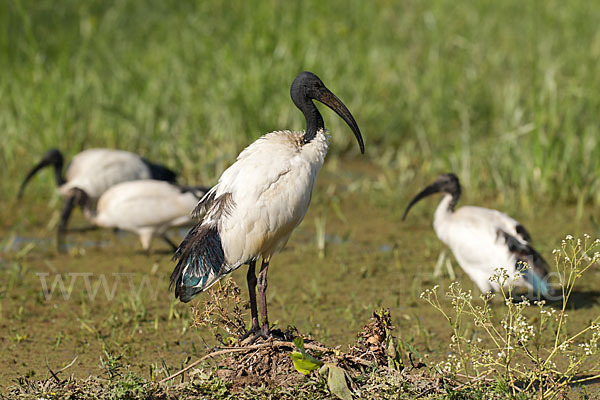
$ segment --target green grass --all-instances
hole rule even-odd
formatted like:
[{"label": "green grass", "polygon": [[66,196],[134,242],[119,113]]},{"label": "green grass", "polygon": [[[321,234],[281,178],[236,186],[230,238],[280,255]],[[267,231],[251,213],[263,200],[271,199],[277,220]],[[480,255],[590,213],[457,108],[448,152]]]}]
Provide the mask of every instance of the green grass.
[{"label": "green grass", "polygon": [[[511,204],[528,206],[559,201],[599,204],[600,134],[597,113],[600,108],[598,60],[600,56],[599,7],[587,1],[488,1],[341,1],[263,2],[93,1],[5,0],[0,8],[0,131],[2,135],[0,162],[5,175],[1,185],[3,199],[12,198],[23,174],[49,147],[59,147],[69,156],[85,148],[100,146],[130,149],[179,169],[188,182],[211,183],[245,146],[265,132],[283,128],[303,129],[303,118],[289,99],[289,85],[299,70],[313,70],[350,107],[366,137],[367,158],[383,170],[391,187],[430,179],[441,172],[456,171],[474,197],[492,197]],[[331,112],[326,110],[325,123],[333,131],[332,152],[336,155],[355,156],[358,149],[348,128]],[[51,185],[48,173],[43,185]]]}]

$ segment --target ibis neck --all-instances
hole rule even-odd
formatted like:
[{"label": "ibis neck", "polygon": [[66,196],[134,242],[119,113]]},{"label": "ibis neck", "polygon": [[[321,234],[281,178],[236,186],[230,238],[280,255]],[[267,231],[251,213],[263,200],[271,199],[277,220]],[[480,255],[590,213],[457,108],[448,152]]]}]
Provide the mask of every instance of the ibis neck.
[{"label": "ibis neck", "polygon": [[55,181],[58,187],[62,186],[66,181],[62,174],[62,163],[56,163],[54,164],[53,165],[54,171]]},{"label": "ibis neck", "polygon": [[460,186],[457,191],[451,194],[446,195],[451,198],[450,199],[448,205],[448,209],[450,213],[453,213],[455,209],[455,207],[459,199],[460,195]]},{"label": "ibis neck", "polygon": [[434,225],[442,222],[451,215],[453,214],[455,206],[458,200],[458,196],[445,193],[437,208],[434,215]]},{"label": "ibis neck", "polygon": [[324,122],[320,113],[317,108],[312,101],[308,100],[304,107],[301,110],[305,116],[307,128],[303,137],[303,144],[310,143],[314,139],[316,135],[319,130],[324,130]]}]

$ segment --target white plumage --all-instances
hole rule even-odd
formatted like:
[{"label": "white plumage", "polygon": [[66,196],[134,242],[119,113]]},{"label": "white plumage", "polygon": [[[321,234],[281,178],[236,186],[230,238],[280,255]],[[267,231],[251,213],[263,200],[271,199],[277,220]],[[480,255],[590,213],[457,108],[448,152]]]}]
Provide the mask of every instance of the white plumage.
[{"label": "white plumage", "polygon": [[[363,152],[364,148],[359,129],[351,114],[339,99],[328,90],[316,75],[304,71],[292,82],[291,93],[292,100],[305,116],[307,125],[306,132],[275,131],[264,135],[241,152],[234,164],[224,171],[217,184],[201,199],[196,212],[205,211],[204,217],[189,233],[176,252],[175,257],[179,261],[171,276],[171,285],[175,285],[175,296],[187,303],[197,294],[205,290],[225,275],[243,264],[249,264],[248,281],[252,319],[252,327],[248,333],[259,331],[259,325],[255,291],[258,287],[261,318],[260,334],[265,337],[269,332],[266,303],[267,273],[270,259],[274,253],[285,245],[294,229],[302,220],[308,208],[315,180],[325,158],[328,145],[328,138],[321,115],[312,100],[318,100],[336,111],[352,129]],[[255,263],[262,257],[262,266],[257,280],[255,273]]]},{"label": "white plumage", "polygon": [[[434,229],[439,239],[451,249],[458,263],[483,293],[500,290],[499,285],[489,280],[498,268],[504,269],[510,277],[506,283],[530,289],[534,296],[550,297],[554,294],[547,280],[547,264],[531,245],[529,234],[520,223],[502,212],[495,210],[472,206],[466,206],[453,210],[461,192],[459,181],[455,174],[443,174],[433,184],[427,187],[414,198],[406,209],[404,217],[415,203],[426,196],[443,191],[443,197],[434,214]],[[530,268],[525,270],[520,263],[527,263]]]},{"label": "white plumage", "polygon": [[142,179],[154,179],[175,182],[175,173],[163,166],[151,162],[133,153],[121,150],[103,149],[89,149],[76,154],[66,169],[64,177],[62,173],[64,158],[58,149],[50,149],[42,159],[28,174],[21,185],[18,196],[21,197],[27,183],[37,172],[47,166],[53,166],[55,177],[59,192],[65,201],[58,229],[59,246],[61,240],[61,236],[66,230],[69,217],[75,205],[79,205],[87,215],[91,215],[95,209],[97,201],[104,192],[117,183]]},{"label": "white plumage", "polygon": [[137,180],[117,184],[109,188],[99,199],[95,211],[86,211],[86,215],[93,223],[106,228],[116,228],[136,233],[139,237],[144,250],[149,250],[151,242],[154,237],[160,236],[171,245],[176,248],[165,235],[167,230],[173,227],[193,224],[192,213],[199,199],[206,191],[205,189],[183,188],[167,182],[155,180]]},{"label": "white plumage", "polygon": [[88,149],[75,155],[65,172],[65,183],[60,186],[58,190],[64,198],[69,196],[71,189],[76,188],[85,191],[90,200],[94,202],[107,190],[112,186],[121,182],[142,179],[150,179],[152,175],[151,170],[139,155],[125,151],[108,149]]},{"label": "white plumage", "polygon": [[[202,224],[207,227],[217,226],[222,242],[225,255],[224,271],[230,272],[248,261],[262,257],[267,262],[274,253],[286,244],[293,230],[303,219],[308,209],[315,180],[320,169],[323,165],[328,146],[328,137],[324,129],[320,129],[312,141],[302,146],[303,132],[277,131],[264,135],[241,152],[234,164],[224,171],[218,182],[205,197],[219,199],[227,195],[231,205],[227,212],[222,212],[219,202],[207,208],[207,215]],[[205,290],[223,275],[215,273],[205,284]]]},{"label": "white plumage", "polygon": [[[496,283],[489,280],[496,268],[504,268],[512,279],[519,275],[516,268],[517,258],[515,253],[511,252],[506,244],[505,236],[499,234],[500,230],[514,236],[524,246],[529,244],[516,231],[517,221],[498,211],[472,206],[464,206],[459,208],[454,212],[449,212],[449,206],[453,196],[446,194],[436,209],[433,225],[438,238],[450,248],[458,262],[463,269],[476,284],[483,293],[500,289]],[[515,283],[526,284],[521,277]]]}]

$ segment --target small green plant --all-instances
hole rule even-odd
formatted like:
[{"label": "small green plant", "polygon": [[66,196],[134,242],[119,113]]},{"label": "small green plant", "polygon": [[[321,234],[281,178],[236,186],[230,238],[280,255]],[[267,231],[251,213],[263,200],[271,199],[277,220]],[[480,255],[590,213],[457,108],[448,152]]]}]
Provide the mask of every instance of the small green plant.
[{"label": "small green plant", "polygon": [[[563,301],[558,308],[550,308],[542,301],[531,302],[524,297],[518,302],[514,301],[513,286],[505,270],[499,270],[490,280],[498,284],[504,300],[504,306],[500,312],[494,312],[492,305],[494,294],[481,295],[482,304],[472,298],[471,291],[464,291],[457,282],[450,284],[446,296],[451,300],[452,310],[447,310],[440,299],[437,286],[422,293],[421,297],[441,313],[452,329],[450,348],[451,352],[446,359],[437,364],[436,368],[439,373],[471,385],[494,381],[497,387],[503,386],[512,397],[522,393],[536,393],[543,399],[557,398],[571,385],[600,378],[600,365],[597,358],[600,335],[600,316],[593,317],[587,326],[567,329],[568,316],[567,307],[577,280],[600,259],[600,239],[593,241],[586,234],[583,241],[569,235],[562,241],[561,248],[554,251],[556,274],[559,278]],[[474,328],[467,328],[470,323]]]},{"label": "small green plant", "polygon": [[144,378],[138,376],[130,371],[128,371],[118,378],[111,382],[110,389],[109,399],[119,400],[124,399],[138,399],[151,398],[152,394],[150,390],[146,388],[147,382]]},{"label": "small green plant", "polygon": [[27,333],[17,333],[10,339],[15,343],[20,343],[27,340],[29,338],[29,334]]},{"label": "small green plant", "polygon": [[[149,382],[145,379],[130,370],[130,365],[123,360],[122,354],[118,354],[105,348],[103,351],[104,356],[100,358],[100,365],[105,371],[109,381],[105,383],[107,392],[106,398],[115,400],[128,399],[137,399],[152,398],[152,394],[153,388],[149,386]],[[163,361],[163,368],[165,367]]]},{"label": "small green plant", "polygon": [[104,349],[104,357],[100,357],[100,365],[105,371],[108,376],[109,380],[122,375],[121,371],[124,366],[122,360],[122,355],[113,354],[111,351]]}]

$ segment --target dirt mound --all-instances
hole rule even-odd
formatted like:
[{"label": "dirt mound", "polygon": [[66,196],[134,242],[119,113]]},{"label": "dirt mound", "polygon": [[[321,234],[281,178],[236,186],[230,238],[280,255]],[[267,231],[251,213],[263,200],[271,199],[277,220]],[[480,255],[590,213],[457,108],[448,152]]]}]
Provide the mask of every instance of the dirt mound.
[{"label": "dirt mound", "polygon": [[[388,310],[380,310],[373,313],[372,317],[360,332],[355,343],[348,352],[343,352],[338,348],[331,348],[292,328],[283,331],[275,331],[273,336],[266,340],[260,339],[251,344],[237,342],[221,332],[221,337],[226,345],[213,349],[201,358],[184,369],[158,382],[151,382],[132,373],[128,365],[117,365],[108,379],[91,377],[81,381],[72,377],[63,379],[55,374],[44,381],[32,381],[25,378],[9,390],[8,398],[30,399],[57,398],[173,399],[192,399],[199,398],[248,400],[258,398],[301,399],[325,399],[335,397],[347,400],[356,397],[369,399],[406,398],[437,393],[443,390],[440,379],[432,377],[422,370],[417,371],[410,367],[403,370],[399,355],[390,349],[395,347],[390,316]],[[222,326],[231,328],[237,326],[230,320]],[[220,314],[212,303],[212,310],[222,317],[228,314]]]},{"label": "dirt mound", "polygon": [[245,310],[241,302],[239,289],[230,279],[210,293],[205,305],[193,309],[194,324],[209,327],[221,345],[208,351],[205,355],[185,368],[158,382],[151,382],[132,373],[127,364],[112,368],[108,379],[90,378],[85,380],[63,379],[55,375],[45,381],[36,382],[25,380],[11,390],[11,398],[36,399],[42,394],[54,393],[52,398],[100,398],[105,397],[135,399],[155,398],[170,399],[212,398],[219,399],[252,399],[261,397],[291,399],[319,399],[335,397],[348,400],[356,396],[367,398],[388,398],[402,392],[409,394],[430,393],[439,389],[439,383],[411,368],[405,369],[398,351],[389,310],[378,310],[362,328],[354,342],[345,353],[338,347],[329,347],[289,326],[285,331],[275,330],[269,339],[239,340],[245,332]]},{"label": "dirt mound", "polygon": [[320,343],[309,336],[300,334],[294,327],[289,327],[284,331],[274,329],[272,338],[266,339],[260,338],[254,342],[237,340],[245,333],[245,307],[241,303],[240,290],[233,280],[229,279],[209,292],[209,297],[202,307],[196,307],[192,309],[195,325],[209,327],[218,341],[224,345],[197,362],[210,358],[214,360],[217,368],[217,376],[226,381],[232,382],[235,387],[244,387],[250,385],[287,386],[296,384],[304,379],[290,353],[297,352],[298,357],[312,359],[306,362],[316,368],[325,365],[341,367],[350,375],[360,374],[365,367],[388,367],[396,371],[402,370],[402,363],[396,349],[396,341],[392,334],[393,328],[389,311],[385,310],[376,311],[368,323],[362,328],[354,345],[350,346],[350,352],[344,353],[339,348],[332,348]]}]

